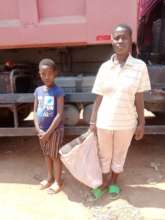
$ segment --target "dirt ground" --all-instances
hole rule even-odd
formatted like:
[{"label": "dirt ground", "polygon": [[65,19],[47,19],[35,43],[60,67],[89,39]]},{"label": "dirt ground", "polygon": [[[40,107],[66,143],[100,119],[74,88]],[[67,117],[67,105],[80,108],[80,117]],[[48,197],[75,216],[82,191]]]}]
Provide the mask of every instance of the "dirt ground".
[{"label": "dirt ground", "polygon": [[134,220],[138,219],[151,220],[165,220],[165,136],[145,136],[144,141],[136,142],[134,141],[129,151],[124,172],[120,177],[119,182],[122,189],[120,198],[114,201],[106,194],[103,198],[98,201],[94,201],[90,195],[89,189],[78,182],[65,170],[63,171],[65,183],[63,191],[56,195],[51,196],[45,191],[40,191],[38,183],[40,179],[44,178],[46,173],[43,160],[37,138],[4,138],[0,140],[0,219],[5,220],[92,220]]}]

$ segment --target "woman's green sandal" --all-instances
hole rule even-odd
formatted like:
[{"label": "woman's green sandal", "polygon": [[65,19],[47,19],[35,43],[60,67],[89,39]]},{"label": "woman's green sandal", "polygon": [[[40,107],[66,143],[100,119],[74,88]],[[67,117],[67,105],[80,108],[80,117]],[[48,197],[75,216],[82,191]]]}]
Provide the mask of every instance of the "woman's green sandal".
[{"label": "woman's green sandal", "polygon": [[95,198],[96,200],[101,198],[106,191],[104,189],[104,191],[99,188],[95,188],[94,190],[93,188],[91,192],[92,194]]},{"label": "woman's green sandal", "polygon": [[[110,185],[108,188],[108,192],[111,196],[112,199],[117,199],[119,196],[121,190],[120,189],[118,185],[114,184]],[[93,188],[91,192],[92,194],[96,200],[101,198],[106,191],[107,190],[102,190],[99,188],[95,188],[94,190]]]},{"label": "woman's green sandal", "polygon": [[114,184],[110,185],[108,188],[108,192],[111,196],[112,199],[117,199],[119,196],[121,190],[120,189],[118,185]]}]

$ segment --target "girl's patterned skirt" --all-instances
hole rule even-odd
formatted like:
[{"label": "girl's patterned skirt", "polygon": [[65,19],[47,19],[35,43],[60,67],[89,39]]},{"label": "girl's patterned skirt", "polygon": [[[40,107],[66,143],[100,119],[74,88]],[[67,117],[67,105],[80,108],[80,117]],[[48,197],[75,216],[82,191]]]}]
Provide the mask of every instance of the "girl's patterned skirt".
[{"label": "girl's patterned skirt", "polygon": [[56,158],[58,157],[58,153],[60,148],[62,145],[64,134],[64,128],[62,127],[57,128],[50,136],[49,139],[46,143],[43,143],[41,140],[40,143],[42,151],[45,156],[50,156],[52,158]]}]

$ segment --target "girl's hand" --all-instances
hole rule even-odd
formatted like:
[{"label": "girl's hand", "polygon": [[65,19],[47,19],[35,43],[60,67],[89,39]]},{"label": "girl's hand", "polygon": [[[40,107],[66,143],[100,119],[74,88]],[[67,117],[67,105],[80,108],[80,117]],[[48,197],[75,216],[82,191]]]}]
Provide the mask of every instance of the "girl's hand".
[{"label": "girl's hand", "polygon": [[135,140],[141,140],[143,138],[144,134],[144,125],[138,125],[135,132]]},{"label": "girl's hand", "polygon": [[41,134],[46,133],[42,130],[40,129],[36,130],[38,131],[38,136],[43,135]]},{"label": "girl's hand", "polygon": [[46,142],[47,142],[50,136],[50,134],[46,132],[44,132],[44,131],[40,133],[39,136],[40,140],[45,143]]}]

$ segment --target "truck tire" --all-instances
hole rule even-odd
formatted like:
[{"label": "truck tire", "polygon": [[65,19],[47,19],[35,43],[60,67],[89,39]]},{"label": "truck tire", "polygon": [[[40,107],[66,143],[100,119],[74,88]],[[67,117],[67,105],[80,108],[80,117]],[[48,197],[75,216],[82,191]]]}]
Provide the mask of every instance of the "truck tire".
[{"label": "truck tire", "polygon": [[85,123],[85,124],[89,124],[92,111],[93,107],[93,104],[88,104],[90,105],[86,105],[84,108],[83,115],[83,119]]},{"label": "truck tire", "polygon": [[69,126],[73,126],[77,124],[78,124],[80,118],[80,114],[78,108],[74,105],[70,104],[66,104],[64,107],[64,124]]}]

